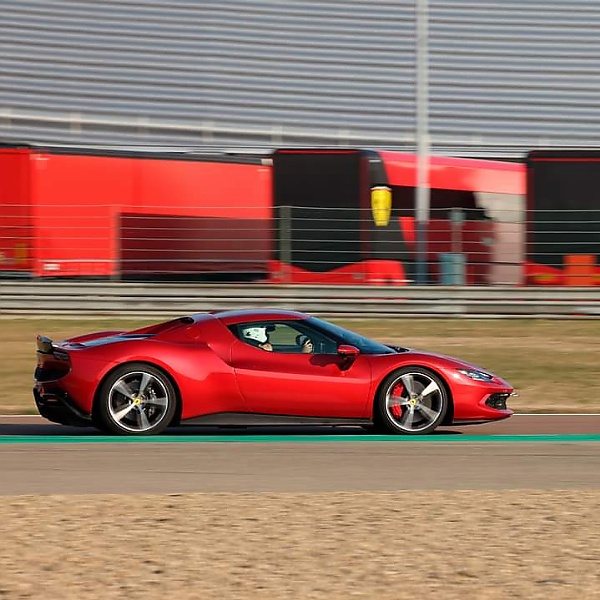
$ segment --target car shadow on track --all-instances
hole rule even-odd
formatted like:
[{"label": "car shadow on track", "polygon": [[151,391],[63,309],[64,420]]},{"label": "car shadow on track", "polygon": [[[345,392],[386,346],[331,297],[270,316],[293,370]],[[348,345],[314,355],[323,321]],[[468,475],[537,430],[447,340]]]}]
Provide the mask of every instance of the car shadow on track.
[{"label": "car shadow on track", "polygon": [[[179,427],[166,429],[165,434],[184,438],[188,436],[218,436],[226,438],[230,438],[249,436],[325,436],[329,435],[355,437],[375,436],[377,434],[361,427],[351,426],[253,426],[243,427],[239,426],[225,427],[184,425]],[[83,438],[87,437],[106,436],[107,434],[90,427],[77,427],[49,424],[16,424],[0,424],[0,437],[4,436],[77,437]],[[461,431],[446,429],[440,429],[430,434],[436,436],[461,435]],[[122,436],[114,435],[116,441]]]}]

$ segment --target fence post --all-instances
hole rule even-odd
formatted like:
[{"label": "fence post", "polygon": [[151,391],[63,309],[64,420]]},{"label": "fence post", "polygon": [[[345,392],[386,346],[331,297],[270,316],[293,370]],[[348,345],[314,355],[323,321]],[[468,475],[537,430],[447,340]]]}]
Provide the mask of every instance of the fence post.
[{"label": "fence post", "polygon": [[282,265],[282,283],[291,283],[291,269],[292,259],[291,236],[291,213],[292,207],[288,206],[280,206],[280,227],[279,225],[280,236],[279,242],[280,246],[280,258]]}]

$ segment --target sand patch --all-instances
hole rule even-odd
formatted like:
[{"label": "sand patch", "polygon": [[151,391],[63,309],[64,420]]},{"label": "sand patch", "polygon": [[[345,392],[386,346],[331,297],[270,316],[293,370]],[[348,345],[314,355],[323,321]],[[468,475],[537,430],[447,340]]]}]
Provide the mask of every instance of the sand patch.
[{"label": "sand patch", "polygon": [[10,600],[21,598],[134,598],[154,599],[231,598],[366,598],[387,599],[410,598],[486,599],[515,598],[563,599],[600,598],[600,491],[414,492],[301,494],[205,494],[158,496],[29,496],[0,498],[0,598]]}]

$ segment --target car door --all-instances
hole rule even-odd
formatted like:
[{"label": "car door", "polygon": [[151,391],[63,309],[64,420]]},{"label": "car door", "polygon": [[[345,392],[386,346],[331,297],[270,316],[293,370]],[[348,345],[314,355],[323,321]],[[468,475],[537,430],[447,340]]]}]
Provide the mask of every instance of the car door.
[{"label": "car door", "polygon": [[[317,334],[296,323],[263,323],[270,329],[270,341],[274,351],[267,351],[249,344],[239,338],[232,347],[232,361],[241,393],[252,411],[257,413],[294,416],[344,418],[368,418],[369,395],[371,390],[371,365],[368,355],[360,355],[351,359],[336,355],[336,342],[316,338]],[[315,341],[314,353],[308,354],[302,353],[296,342],[300,334],[312,336]]]}]

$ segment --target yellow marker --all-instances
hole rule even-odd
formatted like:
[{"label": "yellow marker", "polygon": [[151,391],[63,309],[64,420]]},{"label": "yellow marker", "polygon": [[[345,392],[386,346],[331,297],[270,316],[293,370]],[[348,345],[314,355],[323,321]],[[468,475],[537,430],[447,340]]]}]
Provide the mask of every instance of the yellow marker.
[{"label": "yellow marker", "polygon": [[392,193],[391,188],[384,186],[376,186],[371,189],[371,208],[374,222],[376,226],[384,227],[388,225],[391,217],[392,197]]}]

